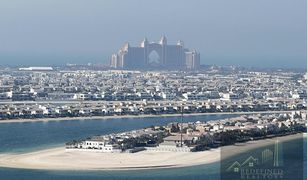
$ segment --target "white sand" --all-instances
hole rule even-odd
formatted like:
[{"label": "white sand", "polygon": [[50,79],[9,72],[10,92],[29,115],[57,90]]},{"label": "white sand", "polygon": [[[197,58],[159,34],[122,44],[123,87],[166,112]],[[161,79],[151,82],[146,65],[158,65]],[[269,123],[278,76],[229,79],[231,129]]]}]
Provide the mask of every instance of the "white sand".
[{"label": "white sand", "polygon": [[[66,152],[64,148],[54,148],[46,150],[23,154],[4,154],[0,155],[0,167],[4,167],[28,169],[60,170],[123,170],[144,169],[167,168],[181,167],[198,165],[207,164],[220,161],[221,156],[220,149],[216,149],[200,152],[162,152],[144,151],[132,154],[126,153],[106,153],[84,152],[76,151],[70,152]],[[235,155],[239,153],[263,146],[269,145],[274,143],[276,138],[269,139],[237,144],[231,146],[223,147],[223,151],[227,152],[225,157],[223,153],[223,158]],[[302,134],[297,134],[277,138],[281,141],[286,141],[302,137]]]},{"label": "white sand", "polygon": [[204,164],[218,161],[220,157],[220,153],[219,149],[212,150],[208,151],[191,153],[192,152],[163,152],[145,151],[131,154],[127,153],[106,153],[84,152],[76,151],[70,152],[66,152],[64,148],[55,148],[47,150],[24,154],[16,155],[0,155],[0,166],[5,167],[29,169],[67,170],[120,170],[137,169],[177,167],[190,166]]}]

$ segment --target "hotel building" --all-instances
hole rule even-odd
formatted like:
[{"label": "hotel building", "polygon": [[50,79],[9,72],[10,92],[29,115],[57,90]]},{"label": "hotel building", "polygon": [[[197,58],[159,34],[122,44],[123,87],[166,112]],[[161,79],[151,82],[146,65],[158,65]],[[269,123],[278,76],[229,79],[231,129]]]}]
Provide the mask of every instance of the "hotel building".
[{"label": "hotel building", "polygon": [[149,42],[146,37],[141,43],[139,47],[132,47],[128,42],[119,50],[117,54],[113,54],[111,60],[111,67],[117,69],[159,69],[182,70],[190,69],[191,70],[198,69],[200,65],[200,54],[195,50],[190,50],[184,47],[184,43],[181,41],[174,45],[168,45],[167,39],[164,35],[158,43],[154,42]]}]

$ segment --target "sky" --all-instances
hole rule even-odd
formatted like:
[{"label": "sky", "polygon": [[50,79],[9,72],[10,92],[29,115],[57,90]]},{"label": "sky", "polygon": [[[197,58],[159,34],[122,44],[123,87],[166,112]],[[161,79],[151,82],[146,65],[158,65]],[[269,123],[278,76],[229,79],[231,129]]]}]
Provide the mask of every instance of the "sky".
[{"label": "sky", "polygon": [[162,35],[167,36],[169,44],[176,43],[179,39],[184,41],[186,47],[196,49],[201,53],[202,64],[231,65],[254,67],[307,68],[307,0],[301,0],[28,0],[24,1],[18,0],[0,0],[0,65],[15,65],[19,66],[32,65],[54,65],[70,63],[107,63],[111,54],[116,52],[126,42],[136,46],[146,37],[151,41],[158,41]]}]

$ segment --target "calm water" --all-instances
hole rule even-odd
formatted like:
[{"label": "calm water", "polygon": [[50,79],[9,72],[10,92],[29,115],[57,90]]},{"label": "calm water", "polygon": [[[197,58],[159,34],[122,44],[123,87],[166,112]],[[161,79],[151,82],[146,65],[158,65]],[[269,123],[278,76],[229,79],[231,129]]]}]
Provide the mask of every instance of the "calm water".
[{"label": "calm water", "polygon": [[[146,127],[153,125],[164,125],[168,123],[180,120],[176,117],[156,117],[152,118],[123,118],[108,120],[88,120],[84,121],[80,120],[72,121],[33,122],[19,123],[12,123],[0,124],[0,153],[15,152],[15,153],[26,152],[33,150],[43,149],[49,147],[61,146],[66,142],[73,139],[85,138],[90,136],[124,131]],[[52,180],[56,179],[65,180],[91,180],[112,179],[116,180],[133,179],[157,179],[161,180],[165,179],[169,180],[176,179],[208,179],[208,180],[220,178],[219,174],[220,164],[216,162],[215,164],[184,168],[171,169],[153,170],[127,171],[80,172],[72,171],[51,171],[25,170],[0,168],[0,180]],[[230,115],[208,115],[206,116],[195,116],[185,117],[184,121],[204,121],[234,117]]]}]

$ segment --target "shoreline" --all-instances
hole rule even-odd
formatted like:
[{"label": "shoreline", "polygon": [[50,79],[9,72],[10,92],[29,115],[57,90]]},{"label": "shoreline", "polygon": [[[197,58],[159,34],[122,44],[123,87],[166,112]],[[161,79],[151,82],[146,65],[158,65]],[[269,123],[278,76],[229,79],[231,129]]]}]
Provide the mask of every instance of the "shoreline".
[{"label": "shoreline", "polygon": [[[82,120],[108,120],[122,118],[141,118],[162,117],[180,117],[181,115],[182,114],[163,114],[155,115],[151,114],[147,115],[142,114],[140,115],[124,115],[108,116],[104,116],[76,117],[67,117],[49,118],[45,118],[21,119],[1,120],[0,119],[0,124],[3,123],[16,123],[21,122],[19,123],[28,122],[42,122],[57,121],[61,121]],[[199,116],[218,115],[242,115],[263,114],[268,114],[283,113],[287,113],[300,111],[303,112],[307,112],[307,110],[290,110],[288,111],[269,111],[249,112],[223,112],[203,113],[195,113],[185,114],[183,115],[184,117],[193,116]]]},{"label": "shoreline", "polygon": [[[274,144],[277,138],[280,142],[289,141],[306,136],[306,133],[296,134],[273,138],[254,141],[249,141],[245,143],[237,143],[234,145],[227,146],[200,152],[175,152],[144,151],[136,153],[108,153],[82,152],[78,151],[70,152],[65,151],[64,147],[53,148],[34,152],[19,154],[0,154],[0,167],[20,169],[52,170],[59,171],[72,171],[76,170],[87,171],[108,171],[131,170],[159,169],[187,167],[210,164],[219,162],[223,158],[228,158],[250,150]],[[228,153],[221,156],[221,149],[222,149]]]}]

